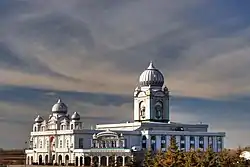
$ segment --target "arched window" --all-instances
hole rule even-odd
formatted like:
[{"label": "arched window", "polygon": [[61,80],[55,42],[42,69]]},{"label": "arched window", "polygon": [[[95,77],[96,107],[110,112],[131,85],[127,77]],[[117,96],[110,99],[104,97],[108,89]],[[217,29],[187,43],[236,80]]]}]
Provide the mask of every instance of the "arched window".
[{"label": "arched window", "polygon": [[143,102],[140,102],[139,105],[140,118],[144,119],[145,117],[145,107]]},{"label": "arched window", "polygon": [[208,138],[208,144],[211,149],[213,149],[213,138],[214,137],[210,136]]},{"label": "arched window", "polygon": [[199,138],[199,148],[203,150],[204,148],[204,138],[205,137],[201,136]]},{"label": "arched window", "polygon": [[180,148],[181,150],[185,150],[186,146],[185,140],[185,136],[180,136]]},{"label": "arched window", "polygon": [[194,136],[190,136],[190,149],[195,149],[195,137]]},{"label": "arched window", "polygon": [[218,136],[220,137],[217,137],[217,149],[219,153],[222,149],[223,145],[222,141],[222,137]]},{"label": "arched window", "polygon": [[73,124],[71,124],[71,130],[73,130]]},{"label": "arched window", "polygon": [[161,149],[162,151],[166,151],[166,137],[167,136],[163,135],[161,137]]},{"label": "arched window", "polygon": [[34,132],[38,131],[37,130],[36,125],[34,128]]},{"label": "arched window", "polygon": [[143,136],[142,139],[142,148],[146,148],[147,143],[147,139],[146,136]]},{"label": "arched window", "polygon": [[155,136],[151,136],[151,147],[152,151],[155,151],[156,149],[156,137]]}]

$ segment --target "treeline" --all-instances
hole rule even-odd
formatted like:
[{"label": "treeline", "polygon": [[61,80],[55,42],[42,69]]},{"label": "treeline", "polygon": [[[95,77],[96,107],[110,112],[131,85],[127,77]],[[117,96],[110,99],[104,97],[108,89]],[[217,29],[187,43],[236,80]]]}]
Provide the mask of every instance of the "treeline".
[{"label": "treeline", "polygon": [[[206,149],[205,151],[197,150],[191,150],[188,152],[186,152],[179,150],[176,141],[174,137],[171,140],[170,146],[168,148],[166,152],[158,152],[156,153],[149,150],[145,153],[144,161],[140,162],[140,166],[149,167],[250,167],[250,163],[243,158],[240,158],[240,154],[242,153],[243,149],[240,148],[234,152],[230,150],[225,149],[218,153],[214,152],[211,148]],[[129,166],[139,166],[138,161],[137,164],[134,160]]]}]

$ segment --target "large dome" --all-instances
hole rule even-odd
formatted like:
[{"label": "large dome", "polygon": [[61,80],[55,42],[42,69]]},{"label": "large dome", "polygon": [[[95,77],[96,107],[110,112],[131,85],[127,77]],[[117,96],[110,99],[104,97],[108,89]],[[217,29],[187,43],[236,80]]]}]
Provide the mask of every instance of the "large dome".
[{"label": "large dome", "polygon": [[67,108],[66,104],[61,101],[61,99],[58,99],[57,103],[53,105],[52,110],[53,113],[61,113],[66,114],[67,112]]},{"label": "large dome", "polygon": [[147,69],[140,75],[139,82],[141,86],[163,86],[164,82],[164,77],[162,73],[156,68],[154,66],[152,62],[151,61]]}]

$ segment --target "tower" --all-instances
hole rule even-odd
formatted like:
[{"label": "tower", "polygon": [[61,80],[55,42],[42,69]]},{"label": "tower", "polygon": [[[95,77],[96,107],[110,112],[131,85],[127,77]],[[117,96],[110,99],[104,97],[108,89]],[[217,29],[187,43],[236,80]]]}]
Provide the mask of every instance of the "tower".
[{"label": "tower", "polygon": [[151,121],[154,122],[169,122],[169,92],[167,87],[162,85],[164,85],[164,77],[162,73],[156,68],[154,66],[152,62],[151,61],[147,69],[143,72],[141,74],[139,78],[139,86],[135,88],[134,95],[134,121],[147,122]]}]

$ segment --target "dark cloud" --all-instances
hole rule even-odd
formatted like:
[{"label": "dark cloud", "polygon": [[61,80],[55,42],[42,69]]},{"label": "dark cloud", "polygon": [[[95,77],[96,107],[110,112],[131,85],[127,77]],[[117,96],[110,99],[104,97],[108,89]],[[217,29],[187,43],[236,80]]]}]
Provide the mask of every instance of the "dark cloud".
[{"label": "dark cloud", "polygon": [[[157,2],[148,0],[140,1],[116,1],[112,0],[98,1],[88,0],[84,1],[76,0],[66,0],[36,1],[21,0],[17,1],[1,0],[0,5],[0,66],[0,84],[6,84],[0,89],[1,115],[1,129],[7,127],[15,133],[18,126],[24,133],[20,134],[20,140],[16,139],[10,140],[16,144],[25,138],[32,124],[28,125],[38,113],[45,116],[48,114],[57,97],[63,98],[70,108],[70,112],[79,111],[87,124],[121,121],[132,120],[132,94],[140,73],[146,68],[150,60],[156,61],[156,65],[166,76],[166,82],[173,95],[171,116],[174,120],[186,122],[204,122],[212,124],[211,130],[225,130],[229,133],[228,144],[234,146],[238,143],[234,137],[238,128],[241,134],[246,132],[239,127],[247,127],[249,114],[247,113],[250,88],[249,63],[249,44],[250,24],[248,8],[249,1],[202,1],[198,0],[182,1],[158,0]],[[10,146],[6,137],[14,138],[13,134],[5,137],[0,142]],[[232,127],[233,121],[239,125]],[[248,143],[245,139],[242,143]]]}]

